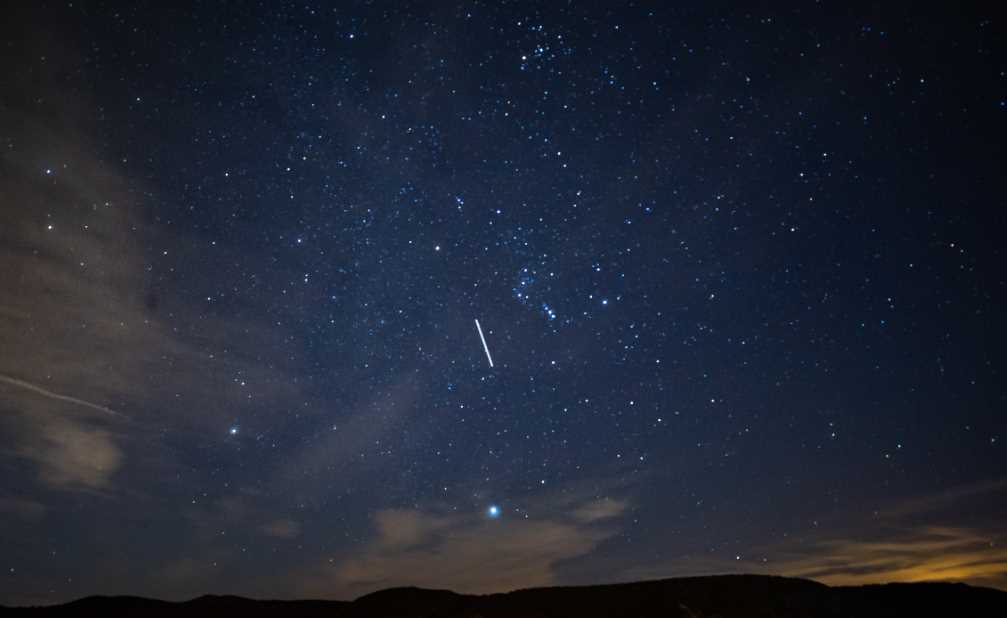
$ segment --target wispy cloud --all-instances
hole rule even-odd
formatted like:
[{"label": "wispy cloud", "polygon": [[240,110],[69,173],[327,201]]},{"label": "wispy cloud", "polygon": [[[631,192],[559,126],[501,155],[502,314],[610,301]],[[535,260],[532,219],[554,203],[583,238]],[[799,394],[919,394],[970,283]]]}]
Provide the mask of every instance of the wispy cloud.
[{"label": "wispy cloud", "polygon": [[265,319],[212,316],[193,297],[162,300],[150,246],[166,247],[156,253],[175,252],[178,239],[144,224],[137,202],[145,187],[99,156],[80,115],[26,108],[10,107],[0,120],[0,130],[9,140],[1,155],[6,219],[0,229],[0,399],[0,458],[31,462],[39,489],[115,491],[117,475],[128,468],[135,477],[152,465],[160,472],[172,465],[173,455],[148,439],[170,419],[172,433],[193,435],[226,428],[236,410],[273,409],[306,400],[303,390],[282,363],[264,363],[253,346],[279,338],[277,325]]},{"label": "wispy cloud", "polygon": [[300,527],[298,523],[290,519],[279,519],[268,522],[259,528],[263,534],[270,537],[284,539],[292,539],[298,537],[300,533]]},{"label": "wispy cloud", "polygon": [[880,514],[887,518],[906,518],[915,515],[950,509],[957,509],[964,502],[986,495],[1001,493],[1007,489],[1007,478],[989,479],[952,487],[945,490],[911,498],[893,504],[881,510]]},{"label": "wispy cloud", "polygon": [[578,507],[574,512],[574,518],[585,523],[589,523],[615,517],[625,511],[628,505],[626,501],[606,498],[589,502]]},{"label": "wispy cloud", "polygon": [[37,519],[45,515],[47,508],[42,504],[34,500],[24,498],[7,496],[9,497],[0,497],[0,513],[9,514],[23,519],[30,520]]},{"label": "wispy cloud", "polygon": [[95,489],[103,489],[108,486],[113,475],[119,468],[123,459],[122,450],[116,445],[111,432],[70,419],[54,415],[42,423],[37,433],[20,445],[19,451],[23,457],[35,461],[39,466],[40,479],[52,487],[70,487],[79,486]]}]

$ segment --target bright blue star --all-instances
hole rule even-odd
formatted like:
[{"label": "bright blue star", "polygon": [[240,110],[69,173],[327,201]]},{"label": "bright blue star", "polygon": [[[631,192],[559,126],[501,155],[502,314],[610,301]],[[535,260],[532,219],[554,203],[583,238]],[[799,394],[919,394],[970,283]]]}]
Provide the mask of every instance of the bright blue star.
[{"label": "bright blue star", "polygon": [[235,436],[233,435],[237,435],[239,430],[238,426],[231,426],[228,431],[230,435]]},{"label": "bright blue star", "polygon": [[491,518],[498,518],[501,513],[501,509],[496,505],[490,505],[487,510],[487,515]]}]

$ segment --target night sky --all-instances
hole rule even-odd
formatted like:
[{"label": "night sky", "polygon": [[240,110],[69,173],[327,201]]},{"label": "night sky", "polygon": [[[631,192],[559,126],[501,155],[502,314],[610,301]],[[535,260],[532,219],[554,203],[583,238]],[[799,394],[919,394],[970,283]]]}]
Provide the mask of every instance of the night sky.
[{"label": "night sky", "polygon": [[205,593],[349,599],[383,587],[412,585],[478,592],[727,572],[777,573],[837,584],[948,578],[1007,588],[1007,354],[1004,195],[1007,33],[992,9],[807,2],[768,10],[713,3],[385,3],[201,2],[182,8],[73,1],[6,9],[0,30],[0,604],[51,603],[99,593],[182,599]]}]

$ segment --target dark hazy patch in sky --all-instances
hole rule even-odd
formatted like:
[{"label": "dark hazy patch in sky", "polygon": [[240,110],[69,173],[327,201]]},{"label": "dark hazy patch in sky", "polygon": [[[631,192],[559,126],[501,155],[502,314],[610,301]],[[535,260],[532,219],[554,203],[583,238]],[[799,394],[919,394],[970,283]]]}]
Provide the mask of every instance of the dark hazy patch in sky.
[{"label": "dark hazy patch in sky", "polygon": [[[778,10],[446,4],[162,8],[43,3],[9,12],[0,29],[0,472],[0,603],[49,603],[97,593],[183,598],[205,593],[346,598],[385,586],[413,584],[472,592],[731,571],[793,574],[839,583],[946,578],[1005,587],[1004,356],[1001,183],[1005,110],[1003,28],[991,15],[828,4]],[[478,319],[494,360],[490,367],[474,320]]]}]

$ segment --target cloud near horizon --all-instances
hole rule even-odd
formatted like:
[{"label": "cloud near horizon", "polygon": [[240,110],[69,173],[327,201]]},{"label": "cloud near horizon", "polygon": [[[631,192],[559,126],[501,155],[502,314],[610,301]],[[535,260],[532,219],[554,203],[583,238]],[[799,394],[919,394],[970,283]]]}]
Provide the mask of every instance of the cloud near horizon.
[{"label": "cloud near horizon", "polygon": [[570,504],[566,513],[539,518],[526,518],[515,512],[505,512],[500,519],[413,509],[386,509],[374,513],[375,537],[358,555],[316,572],[302,582],[305,594],[330,595],[335,588],[350,596],[357,596],[390,586],[410,585],[429,588],[449,588],[457,592],[484,593],[556,584],[556,567],[562,562],[588,555],[602,543],[620,532],[613,521],[630,506],[625,501],[606,499],[589,499]]},{"label": "cloud near horizon", "polygon": [[1004,538],[968,528],[928,526],[893,533],[881,541],[846,538],[823,540],[809,545],[803,554],[776,560],[774,570],[788,575],[813,579],[831,585],[857,585],[896,582],[961,581],[1007,589],[1007,545]]},{"label": "cloud near horizon", "polygon": [[940,492],[897,501],[878,509],[878,518],[860,525],[850,522],[822,528],[833,532],[754,547],[744,555],[720,557],[707,555],[682,557],[665,564],[633,569],[626,574],[627,579],[651,579],[680,576],[747,572],[771,574],[812,579],[830,585],[844,586],[904,582],[955,581],[1007,590],[1007,536],[999,525],[948,523],[944,525],[920,524],[913,519],[924,513],[939,521],[961,522],[961,510],[970,501],[980,501],[1000,493],[1007,487],[1003,478],[964,485]]}]

